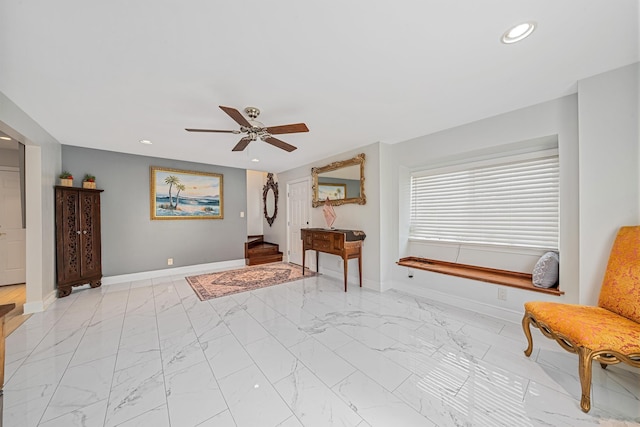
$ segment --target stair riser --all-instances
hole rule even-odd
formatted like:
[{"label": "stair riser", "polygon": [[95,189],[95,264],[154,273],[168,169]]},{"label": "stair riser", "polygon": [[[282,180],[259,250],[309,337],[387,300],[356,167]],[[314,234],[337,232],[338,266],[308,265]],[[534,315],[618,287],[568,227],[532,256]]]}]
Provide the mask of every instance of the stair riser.
[{"label": "stair riser", "polygon": [[247,258],[246,260],[246,264],[249,265],[255,265],[276,262],[281,262],[282,260],[282,253],[272,254],[274,255],[255,257]]},{"label": "stair riser", "polygon": [[250,248],[248,252],[250,256],[255,255],[255,256],[259,256],[267,254],[275,254],[279,253],[278,247],[274,246],[275,247],[267,248]]}]

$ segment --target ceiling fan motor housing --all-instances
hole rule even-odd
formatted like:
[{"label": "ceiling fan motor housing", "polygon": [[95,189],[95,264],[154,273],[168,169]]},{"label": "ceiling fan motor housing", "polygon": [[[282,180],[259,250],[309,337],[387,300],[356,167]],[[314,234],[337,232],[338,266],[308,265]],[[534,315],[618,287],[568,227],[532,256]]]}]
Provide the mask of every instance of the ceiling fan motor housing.
[{"label": "ceiling fan motor housing", "polygon": [[258,108],[254,107],[246,107],[244,110],[244,111],[251,119],[255,119],[259,116],[260,112],[260,111]]}]

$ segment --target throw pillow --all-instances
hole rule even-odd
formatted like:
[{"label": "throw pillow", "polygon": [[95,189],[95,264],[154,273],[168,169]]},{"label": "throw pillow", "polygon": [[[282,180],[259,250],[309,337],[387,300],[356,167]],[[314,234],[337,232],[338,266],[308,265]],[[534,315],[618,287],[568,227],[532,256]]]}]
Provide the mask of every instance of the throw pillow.
[{"label": "throw pillow", "polygon": [[537,262],[533,270],[532,277],[532,282],[534,286],[544,288],[551,288],[558,285],[559,273],[559,255],[555,252],[545,252]]}]

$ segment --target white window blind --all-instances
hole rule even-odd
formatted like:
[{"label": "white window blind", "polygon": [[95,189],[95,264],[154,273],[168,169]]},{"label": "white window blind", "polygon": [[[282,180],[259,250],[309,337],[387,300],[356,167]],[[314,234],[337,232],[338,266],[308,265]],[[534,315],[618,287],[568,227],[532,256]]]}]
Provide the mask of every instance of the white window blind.
[{"label": "white window blind", "polygon": [[426,172],[413,174],[411,180],[411,203],[410,238],[427,240],[552,249],[558,249],[559,185],[559,161],[557,152],[549,156],[547,151],[545,156],[510,161],[502,159],[499,164],[457,168],[458,170],[435,173]]}]

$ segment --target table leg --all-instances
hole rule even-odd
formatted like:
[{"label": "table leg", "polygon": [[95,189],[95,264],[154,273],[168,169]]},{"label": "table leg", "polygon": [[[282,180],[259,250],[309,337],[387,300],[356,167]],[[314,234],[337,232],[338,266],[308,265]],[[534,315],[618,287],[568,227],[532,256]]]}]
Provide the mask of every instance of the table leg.
[{"label": "table leg", "polygon": [[343,257],[343,261],[344,267],[343,266],[344,274],[344,282],[345,292],[347,292],[347,287],[348,269],[348,257],[344,256],[346,257]]},{"label": "table leg", "polygon": [[5,357],[5,344],[4,327],[5,321],[4,316],[0,319],[0,394],[2,394],[2,390],[4,385],[4,379]]},{"label": "table leg", "polygon": [[319,251],[316,250],[316,272],[319,273]]},{"label": "table leg", "polygon": [[358,257],[359,278],[360,283],[360,287],[362,287],[362,260],[361,253]]},{"label": "table leg", "polygon": [[302,274],[304,277],[305,267],[305,260],[306,250],[304,248],[304,244],[303,242],[302,259]]}]

